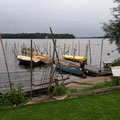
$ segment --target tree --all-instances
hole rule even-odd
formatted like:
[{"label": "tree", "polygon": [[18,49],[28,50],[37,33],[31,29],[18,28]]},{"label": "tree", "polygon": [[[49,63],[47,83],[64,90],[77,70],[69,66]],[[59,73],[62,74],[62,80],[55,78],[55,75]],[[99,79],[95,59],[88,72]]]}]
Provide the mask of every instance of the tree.
[{"label": "tree", "polygon": [[120,0],[114,0],[114,3],[115,1],[118,5],[118,6],[112,9],[112,14],[114,18],[112,19],[114,20],[110,20],[106,23],[103,23],[103,28],[102,26],[103,30],[104,32],[105,30],[105,36],[103,37],[108,38],[109,38],[110,42],[111,43],[115,42],[116,46],[117,44],[117,49],[120,53]]}]

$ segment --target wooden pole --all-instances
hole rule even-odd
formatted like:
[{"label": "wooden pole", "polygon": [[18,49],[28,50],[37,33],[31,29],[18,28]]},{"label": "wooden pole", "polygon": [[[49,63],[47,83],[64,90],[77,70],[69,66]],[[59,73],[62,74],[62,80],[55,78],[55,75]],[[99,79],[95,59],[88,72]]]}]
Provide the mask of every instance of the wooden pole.
[{"label": "wooden pole", "polygon": [[50,43],[49,54],[50,58],[51,56],[51,41]]},{"label": "wooden pole", "polygon": [[60,45],[58,45],[58,56],[60,56]]},{"label": "wooden pole", "polygon": [[73,63],[75,61],[75,57],[77,45],[76,43],[75,46],[73,54]]},{"label": "wooden pole", "polygon": [[78,41],[78,54],[80,57],[80,41]]},{"label": "wooden pole", "polygon": [[88,45],[86,45],[85,57],[88,59]]},{"label": "wooden pole", "polygon": [[31,89],[31,100],[32,98],[32,39],[31,42],[31,65],[30,63],[31,68],[30,81],[31,85],[30,83],[31,87],[30,85]]},{"label": "wooden pole", "polygon": [[90,66],[92,61],[91,56],[91,44],[89,39],[89,47],[90,59]]},{"label": "wooden pole", "polygon": [[74,41],[72,44],[72,48],[71,55],[73,55],[74,47]]},{"label": "wooden pole", "polygon": [[5,63],[6,65],[6,69],[8,74],[8,78],[9,82],[10,90],[12,90],[12,84],[11,83],[9,71],[7,61],[4,48],[1,36],[0,34],[0,39],[3,52],[4,56]]},{"label": "wooden pole", "polygon": [[103,38],[102,40],[101,49],[100,62],[100,69],[102,65],[102,59],[103,47]]},{"label": "wooden pole", "polygon": [[70,48],[70,44],[68,47],[68,54],[69,56]]},{"label": "wooden pole", "polygon": [[65,56],[66,45],[65,43],[64,46],[64,54]]},{"label": "wooden pole", "polygon": [[53,47],[54,46],[53,50],[53,54],[51,66],[50,77],[50,81],[48,86],[47,93],[49,96],[50,92],[50,88],[53,81],[54,73],[53,66],[54,62],[55,52],[56,41],[55,39],[54,43]]},{"label": "wooden pole", "polygon": [[[60,66],[60,71],[63,82],[62,83],[64,86],[64,82],[62,73],[60,64],[58,55],[55,44],[54,45],[54,47],[56,55],[58,62],[59,68]],[[54,36],[51,28],[50,26],[50,30],[53,42],[54,43],[55,43],[54,38]]]}]

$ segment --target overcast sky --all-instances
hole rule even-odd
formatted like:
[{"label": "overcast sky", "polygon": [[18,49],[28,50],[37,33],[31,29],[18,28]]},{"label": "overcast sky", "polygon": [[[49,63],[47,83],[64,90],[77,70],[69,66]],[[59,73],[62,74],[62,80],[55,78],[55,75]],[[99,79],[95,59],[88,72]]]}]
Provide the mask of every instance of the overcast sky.
[{"label": "overcast sky", "polygon": [[23,32],[27,33],[36,32],[49,33],[49,27],[51,26],[55,34],[56,33],[72,33],[76,36],[101,36],[105,33],[101,30],[101,25],[100,23],[106,22],[110,19],[112,18],[111,12],[110,8],[114,7],[116,3],[113,3],[113,0],[0,0],[0,32],[3,33],[19,33]]}]

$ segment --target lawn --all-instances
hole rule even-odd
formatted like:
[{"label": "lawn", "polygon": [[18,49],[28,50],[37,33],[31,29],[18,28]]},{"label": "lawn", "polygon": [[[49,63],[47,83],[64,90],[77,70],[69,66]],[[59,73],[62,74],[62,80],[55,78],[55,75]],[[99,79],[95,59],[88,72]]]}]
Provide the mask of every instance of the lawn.
[{"label": "lawn", "polygon": [[13,108],[7,108],[1,109],[0,107],[0,120],[120,120],[120,91],[116,90],[118,91],[112,91],[111,93],[95,95],[90,95],[82,97],[76,98],[68,99],[61,101],[56,101],[48,103],[38,103],[40,104],[26,106]]}]

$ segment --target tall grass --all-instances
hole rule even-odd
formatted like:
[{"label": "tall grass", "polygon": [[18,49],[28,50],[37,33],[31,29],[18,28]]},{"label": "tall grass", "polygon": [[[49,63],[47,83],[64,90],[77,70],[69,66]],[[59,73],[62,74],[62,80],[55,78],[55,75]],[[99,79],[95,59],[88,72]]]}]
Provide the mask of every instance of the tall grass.
[{"label": "tall grass", "polygon": [[94,87],[87,87],[82,89],[82,91],[86,91],[95,89],[104,88],[115,86],[119,85],[119,79],[115,78],[114,78],[110,81],[105,81],[104,83],[100,83],[95,85],[92,86]]}]

